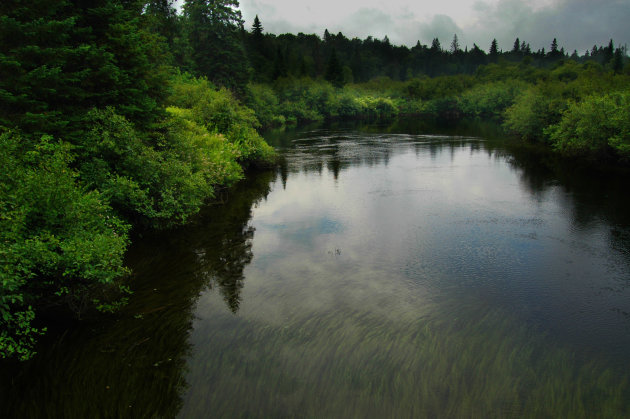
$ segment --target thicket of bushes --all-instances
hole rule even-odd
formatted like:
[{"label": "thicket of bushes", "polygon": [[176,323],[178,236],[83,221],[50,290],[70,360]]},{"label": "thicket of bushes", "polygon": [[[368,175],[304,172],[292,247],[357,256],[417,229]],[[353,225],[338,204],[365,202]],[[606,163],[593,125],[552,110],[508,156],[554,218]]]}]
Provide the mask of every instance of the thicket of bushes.
[{"label": "thicket of bushes", "polygon": [[70,143],[48,135],[39,136],[5,128],[0,136],[0,236],[2,244],[0,251],[0,314],[3,324],[0,334],[0,356],[27,359],[32,355],[37,338],[46,328],[33,326],[36,313],[46,306],[64,304],[79,315],[90,310],[109,311],[124,303],[127,290],[122,279],[127,271],[123,265],[123,256],[129,242],[128,233],[131,225],[155,228],[167,228],[185,223],[214,193],[214,188],[228,186],[241,179],[245,166],[272,161],[274,152],[256,131],[257,121],[252,111],[240,105],[228,90],[215,88],[207,80],[178,74],[172,77],[165,115],[149,130],[140,130],[112,107],[90,109],[83,117],[83,124],[87,129]]},{"label": "thicket of bushes", "polygon": [[629,144],[627,102],[630,91],[630,75],[618,74],[593,62],[581,64],[568,60],[559,62],[553,69],[543,69],[531,66],[527,62],[491,64],[479,68],[475,75],[458,75],[418,78],[403,82],[381,77],[366,83],[346,85],[342,88],[336,88],[324,80],[286,78],[277,80],[273,85],[249,84],[247,101],[264,127],[337,118],[382,118],[400,115],[415,115],[421,118],[453,122],[463,118],[490,119],[502,124],[508,132],[530,142],[542,143],[565,155],[578,155],[592,159],[611,158],[624,163],[627,159]]}]

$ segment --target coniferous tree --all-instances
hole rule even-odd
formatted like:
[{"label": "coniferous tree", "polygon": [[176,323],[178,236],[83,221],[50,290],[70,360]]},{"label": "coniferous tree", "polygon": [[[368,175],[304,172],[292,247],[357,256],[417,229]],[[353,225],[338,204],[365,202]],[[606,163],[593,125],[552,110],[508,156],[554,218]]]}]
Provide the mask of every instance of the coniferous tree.
[{"label": "coniferous tree", "polygon": [[243,22],[241,14],[238,8],[239,4],[238,0],[185,0],[183,7],[183,15],[186,22],[188,36],[192,51],[192,59],[197,73],[206,77],[217,84],[241,91],[249,79],[249,67],[241,37]]},{"label": "coniferous tree", "polygon": [[430,50],[435,53],[441,52],[442,50],[440,42],[438,38],[434,38],[432,41],[432,42]]},{"label": "coniferous tree", "polygon": [[614,55],[614,44],[612,39],[610,39],[608,46],[603,49],[603,54],[604,52],[603,59],[603,63],[606,64],[610,63],[613,59]]},{"label": "coniferous tree", "polygon": [[513,53],[518,54],[520,51],[521,53],[521,44],[519,39],[518,36],[515,40],[512,51]]},{"label": "coniferous tree", "polygon": [[498,43],[496,39],[493,39],[490,47],[489,54],[491,57],[495,58],[498,54]]},{"label": "coniferous tree", "polygon": [[252,33],[253,37],[257,40],[261,40],[263,36],[263,28],[258,16],[259,15],[256,15],[253,24],[252,29]]},{"label": "coniferous tree", "polygon": [[158,104],[166,94],[165,81],[166,73],[162,71],[165,48],[158,38],[140,27],[140,10],[136,8],[125,9],[117,0],[98,0],[76,4],[67,0],[4,0],[0,4],[0,89],[3,93],[0,105],[0,126],[17,127],[34,134],[49,133],[69,140],[80,139],[85,126],[84,117],[87,111],[94,107],[116,107],[117,112],[137,124],[148,126],[161,114]]},{"label": "coniferous tree", "polygon": [[453,39],[451,43],[450,50],[451,54],[455,54],[459,52],[461,50],[460,47],[457,35],[455,33]]},{"label": "coniferous tree", "polygon": [[325,74],[325,79],[327,80],[336,87],[343,87],[344,81],[343,69],[339,61],[337,55],[336,50],[333,46],[328,63]]},{"label": "coniferous tree", "polygon": [[147,22],[146,24],[148,29],[164,37],[168,44],[170,49],[173,50],[175,39],[178,34],[178,26],[176,10],[173,6],[174,0],[149,0],[144,10],[144,15]]},{"label": "coniferous tree", "polygon": [[612,61],[612,68],[615,74],[621,74],[623,70],[624,66],[623,59],[623,54],[621,48],[617,48],[614,53],[614,55]]}]

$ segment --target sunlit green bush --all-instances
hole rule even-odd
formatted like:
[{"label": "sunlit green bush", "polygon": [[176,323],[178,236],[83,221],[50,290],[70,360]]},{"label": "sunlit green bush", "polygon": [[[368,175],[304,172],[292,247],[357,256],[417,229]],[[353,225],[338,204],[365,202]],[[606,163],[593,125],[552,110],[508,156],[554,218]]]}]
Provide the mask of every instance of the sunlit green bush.
[{"label": "sunlit green bush", "polygon": [[551,126],[546,131],[555,148],[564,154],[573,155],[586,155],[597,156],[612,151],[626,161],[630,158],[630,92],[615,92],[603,96],[597,95],[592,95],[579,102],[571,102],[559,123]]},{"label": "sunlit green bush", "polygon": [[166,102],[171,106],[190,110],[189,116],[194,122],[212,132],[223,134],[228,141],[235,145],[239,152],[238,162],[245,165],[255,162],[269,161],[274,155],[273,149],[266,143],[256,130],[260,125],[253,110],[241,105],[233,96],[229,90],[223,89],[217,90],[206,79],[193,77],[185,74],[175,76],[172,82],[173,93]]}]

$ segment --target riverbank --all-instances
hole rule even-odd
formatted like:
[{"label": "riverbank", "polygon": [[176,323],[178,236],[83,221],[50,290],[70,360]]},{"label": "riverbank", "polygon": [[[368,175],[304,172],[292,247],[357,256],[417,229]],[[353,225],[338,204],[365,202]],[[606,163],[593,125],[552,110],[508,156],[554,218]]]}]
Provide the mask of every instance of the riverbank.
[{"label": "riverbank", "polygon": [[481,66],[474,75],[458,75],[395,81],[385,77],[378,78],[366,83],[350,84],[338,89],[324,80],[286,78],[277,80],[272,84],[250,84],[245,103],[252,108],[264,128],[326,120],[355,119],[387,119],[398,116],[412,115],[428,121],[454,124],[464,119],[474,119],[502,124],[507,133],[529,143],[542,145],[562,155],[579,160],[626,165],[630,156],[630,75],[614,73],[593,62],[579,63],[564,59],[549,69],[534,67],[525,63],[505,63]]}]

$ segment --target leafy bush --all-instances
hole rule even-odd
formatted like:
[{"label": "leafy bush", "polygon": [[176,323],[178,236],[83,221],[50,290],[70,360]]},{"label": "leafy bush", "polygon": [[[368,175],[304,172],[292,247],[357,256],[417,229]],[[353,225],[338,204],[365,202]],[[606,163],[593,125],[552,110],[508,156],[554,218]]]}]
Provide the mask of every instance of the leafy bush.
[{"label": "leafy bush", "polygon": [[504,115],[505,119],[504,125],[510,131],[529,141],[545,141],[544,130],[546,127],[558,121],[560,117],[561,110],[564,106],[565,101],[560,98],[554,97],[547,92],[540,86],[530,87],[517,97],[515,103],[506,110]]},{"label": "leafy bush", "polygon": [[463,92],[474,84],[474,80],[471,76],[463,75],[455,76],[444,76],[432,78],[414,79],[408,82],[404,89],[404,93],[410,98],[426,100],[437,99],[441,99],[447,97],[453,97]]},{"label": "leafy bush", "polygon": [[283,125],[286,121],[284,116],[279,113],[279,100],[272,88],[266,85],[249,83],[248,87],[247,106],[253,110],[262,127],[271,127]]},{"label": "leafy bush", "polygon": [[515,99],[527,86],[522,82],[514,81],[509,82],[496,82],[479,84],[463,92],[459,97],[459,106],[465,115],[480,118],[497,118],[503,115],[505,110],[514,103]]},{"label": "leafy bush", "polygon": [[172,84],[173,94],[167,101],[170,106],[190,110],[189,116],[193,122],[205,128],[210,132],[223,134],[228,141],[234,145],[239,151],[238,161],[244,165],[251,163],[264,162],[271,160],[274,155],[274,151],[255,130],[260,124],[253,110],[243,106],[235,99],[229,90],[224,89],[216,90],[205,78],[195,78],[189,75],[179,74],[173,80]]},{"label": "leafy bush", "polygon": [[597,95],[592,95],[579,102],[571,102],[559,123],[551,126],[546,130],[554,147],[564,154],[573,155],[600,155],[613,151],[626,161],[630,158],[630,92],[615,92],[603,96]]},{"label": "leafy bush", "polygon": [[82,145],[78,150],[78,160],[81,178],[89,188],[101,191],[104,197],[122,214],[130,220],[154,227],[161,228],[183,223],[192,215],[196,213],[207,198],[211,197],[213,192],[212,185],[207,182],[204,173],[194,169],[190,161],[184,160],[180,154],[184,151],[176,149],[185,139],[173,140],[160,150],[154,148],[143,142],[131,124],[123,117],[117,114],[111,109],[91,111],[89,115],[92,128],[86,135]]},{"label": "leafy bush", "polygon": [[0,238],[2,245],[0,252],[0,316],[3,326],[0,330],[0,356],[27,359],[32,356],[36,337],[44,331],[33,326],[36,312],[35,304],[44,301],[57,304],[64,303],[78,313],[90,308],[104,309],[111,306],[110,296],[117,295],[117,281],[126,271],[122,264],[124,252],[128,243],[127,234],[128,226],[117,218],[98,192],[88,191],[77,183],[77,173],[69,168],[72,159],[69,145],[52,142],[51,137],[44,137],[32,147],[26,146],[27,140],[14,133],[6,132],[0,135],[0,165],[4,168],[0,173]]}]

